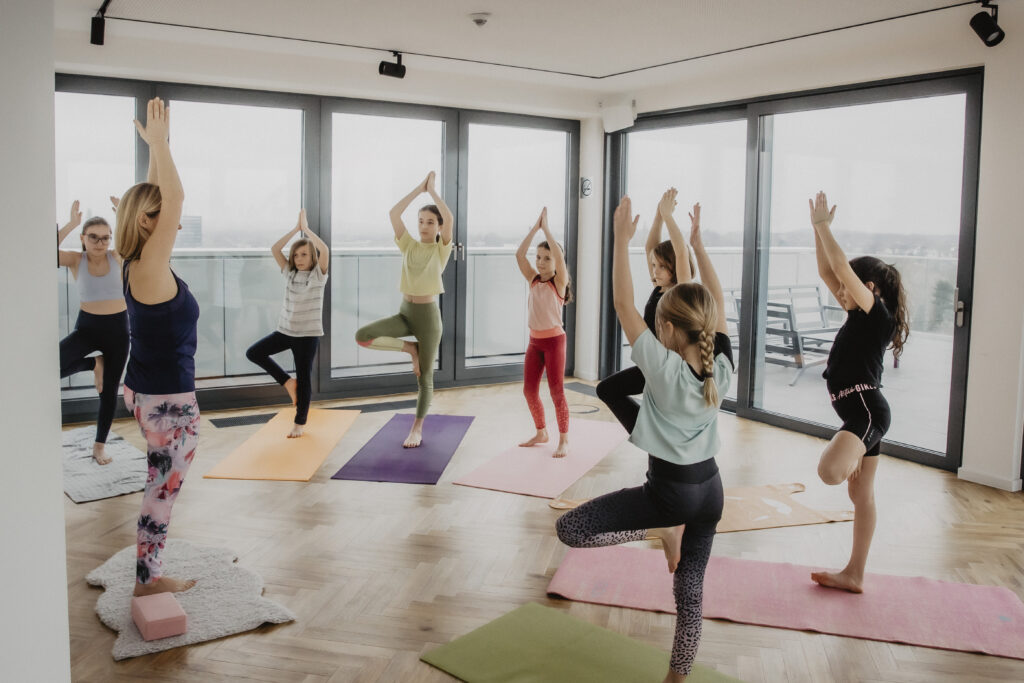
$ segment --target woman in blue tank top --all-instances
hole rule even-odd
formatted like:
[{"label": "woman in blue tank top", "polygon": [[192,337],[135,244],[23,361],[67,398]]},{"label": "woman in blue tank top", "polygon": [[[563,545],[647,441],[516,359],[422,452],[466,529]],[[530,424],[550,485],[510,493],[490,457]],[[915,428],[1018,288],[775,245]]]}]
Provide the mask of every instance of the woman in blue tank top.
[{"label": "woman in blue tank top", "polygon": [[[58,266],[67,267],[79,286],[80,310],[73,331],[59,343],[61,378],[80,372],[93,371],[95,388],[100,396],[92,458],[101,466],[111,461],[105,453],[105,444],[115,412],[118,390],[128,354],[129,341],[128,322],[120,275],[120,259],[109,248],[112,234],[109,224],[101,217],[93,216],[85,222],[80,237],[82,245],[81,251],[58,250]],[[58,247],[81,222],[82,217],[77,200],[72,203],[69,221],[58,231]],[[92,356],[97,350],[101,355]]]},{"label": "woman in blue tank top", "polygon": [[150,148],[148,181],[129,188],[118,204],[116,250],[123,260],[124,293],[130,320],[131,347],[125,380],[124,402],[137,421],[147,442],[148,473],[137,531],[136,596],[189,590],[196,582],[163,576],[161,554],[165,544],[172,508],[193,458],[198,441],[200,415],[195,393],[194,366],[199,306],[186,284],[170,269],[170,261],[182,213],[184,192],[170,152],[168,138],[169,110],[158,97],[149,102],[145,128],[136,120],[137,131]]}]

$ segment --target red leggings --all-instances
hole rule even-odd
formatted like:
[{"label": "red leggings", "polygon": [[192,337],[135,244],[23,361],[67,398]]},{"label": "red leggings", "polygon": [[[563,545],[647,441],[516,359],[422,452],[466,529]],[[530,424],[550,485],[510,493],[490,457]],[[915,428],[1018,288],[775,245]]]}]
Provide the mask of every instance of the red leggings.
[{"label": "red leggings", "polygon": [[566,359],[566,334],[544,338],[531,338],[525,355],[524,380],[524,393],[537,430],[545,429],[545,419],[544,408],[539,396],[539,387],[541,378],[546,366],[549,389],[555,408],[559,432],[564,434],[568,432],[569,412],[564,392],[563,383]]}]

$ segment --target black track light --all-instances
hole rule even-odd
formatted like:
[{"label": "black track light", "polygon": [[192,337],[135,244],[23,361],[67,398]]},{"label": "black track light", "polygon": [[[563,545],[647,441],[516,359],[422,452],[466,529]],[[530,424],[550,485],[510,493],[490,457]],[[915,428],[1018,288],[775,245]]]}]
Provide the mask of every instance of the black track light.
[{"label": "black track light", "polygon": [[998,16],[998,6],[991,4],[991,0],[981,0],[983,10],[992,10],[991,14],[985,11],[979,12],[972,17],[970,21],[970,25],[974,31],[985,44],[987,46],[992,47],[999,44],[1005,38],[1005,32],[999,27],[997,22]]},{"label": "black track light", "polygon": [[104,45],[105,17],[105,13],[111,0],[104,0],[101,6],[91,20],[91,29],[90,42],[91,44],[100,46]]},{"label": "black track light", "polygon": [[379,65],[379,74],[400,79],[405,77],[406,72],[406,68],[402,63],[402,56],[400,52],[395,51],[391,53],[396,57],[396,63],[381,61]]}]

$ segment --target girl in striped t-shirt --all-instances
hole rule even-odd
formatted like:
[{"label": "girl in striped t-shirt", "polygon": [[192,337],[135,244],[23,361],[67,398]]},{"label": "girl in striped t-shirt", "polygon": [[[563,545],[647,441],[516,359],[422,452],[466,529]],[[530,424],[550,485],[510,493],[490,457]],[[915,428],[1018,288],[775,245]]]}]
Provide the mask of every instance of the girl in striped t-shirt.
[{"label": "girl in striped t-shirt", "polygon": [[[296,407],[295,422],[287,438],[301,437],[307,419],[311,396],[311,377],[314,359],[319,343],[319,337],[323,335],[322,310],[330,257],[329,248],[316,234],[309,230],[304,208],[295,226],[272,246],[271,250],[286,279],[285,296],[276,331],[256,342],[246,352],[247,358],[262,368],[286,389]],[[294,357],[296,378],[291,378],[270,356],[290,349]],[[282,252],[284,245],[300,231],[303,237],[291,245],[287,259]]]}]

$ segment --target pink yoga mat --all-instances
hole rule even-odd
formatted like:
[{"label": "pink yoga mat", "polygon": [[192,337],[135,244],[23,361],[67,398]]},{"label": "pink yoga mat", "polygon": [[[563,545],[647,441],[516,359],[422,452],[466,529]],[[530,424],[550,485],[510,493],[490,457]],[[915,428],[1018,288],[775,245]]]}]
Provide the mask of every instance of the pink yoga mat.
[{"label": "pink yoga mat", "polygon": [[513,446],[467,475],[455,480],[455,484],[548,498],[554,498],[564,491],[594,466],[627,437],[626,431],[617,423],[601,421],[573,419],[570,423],[569,433],[570,445],[569,455],[563,458],[553,458],[552,454],[557,446],[557,434],[552,434],[549,443],[532,447]]},{"label": "pink yoga mat", "polygon": [[[712,556],[705,575],[703,616],[738,622],[946,649],[1024,659],[1024,603],[1008,588],[937,581],[925,578],[867,574],[864,593],[859,595],[821,587],[810,580],[811,567]],[[675,613],[671,577],[662,550],[616,547],[570,550],[549,585],[547,594],[579,601],[657,611]]]}]

